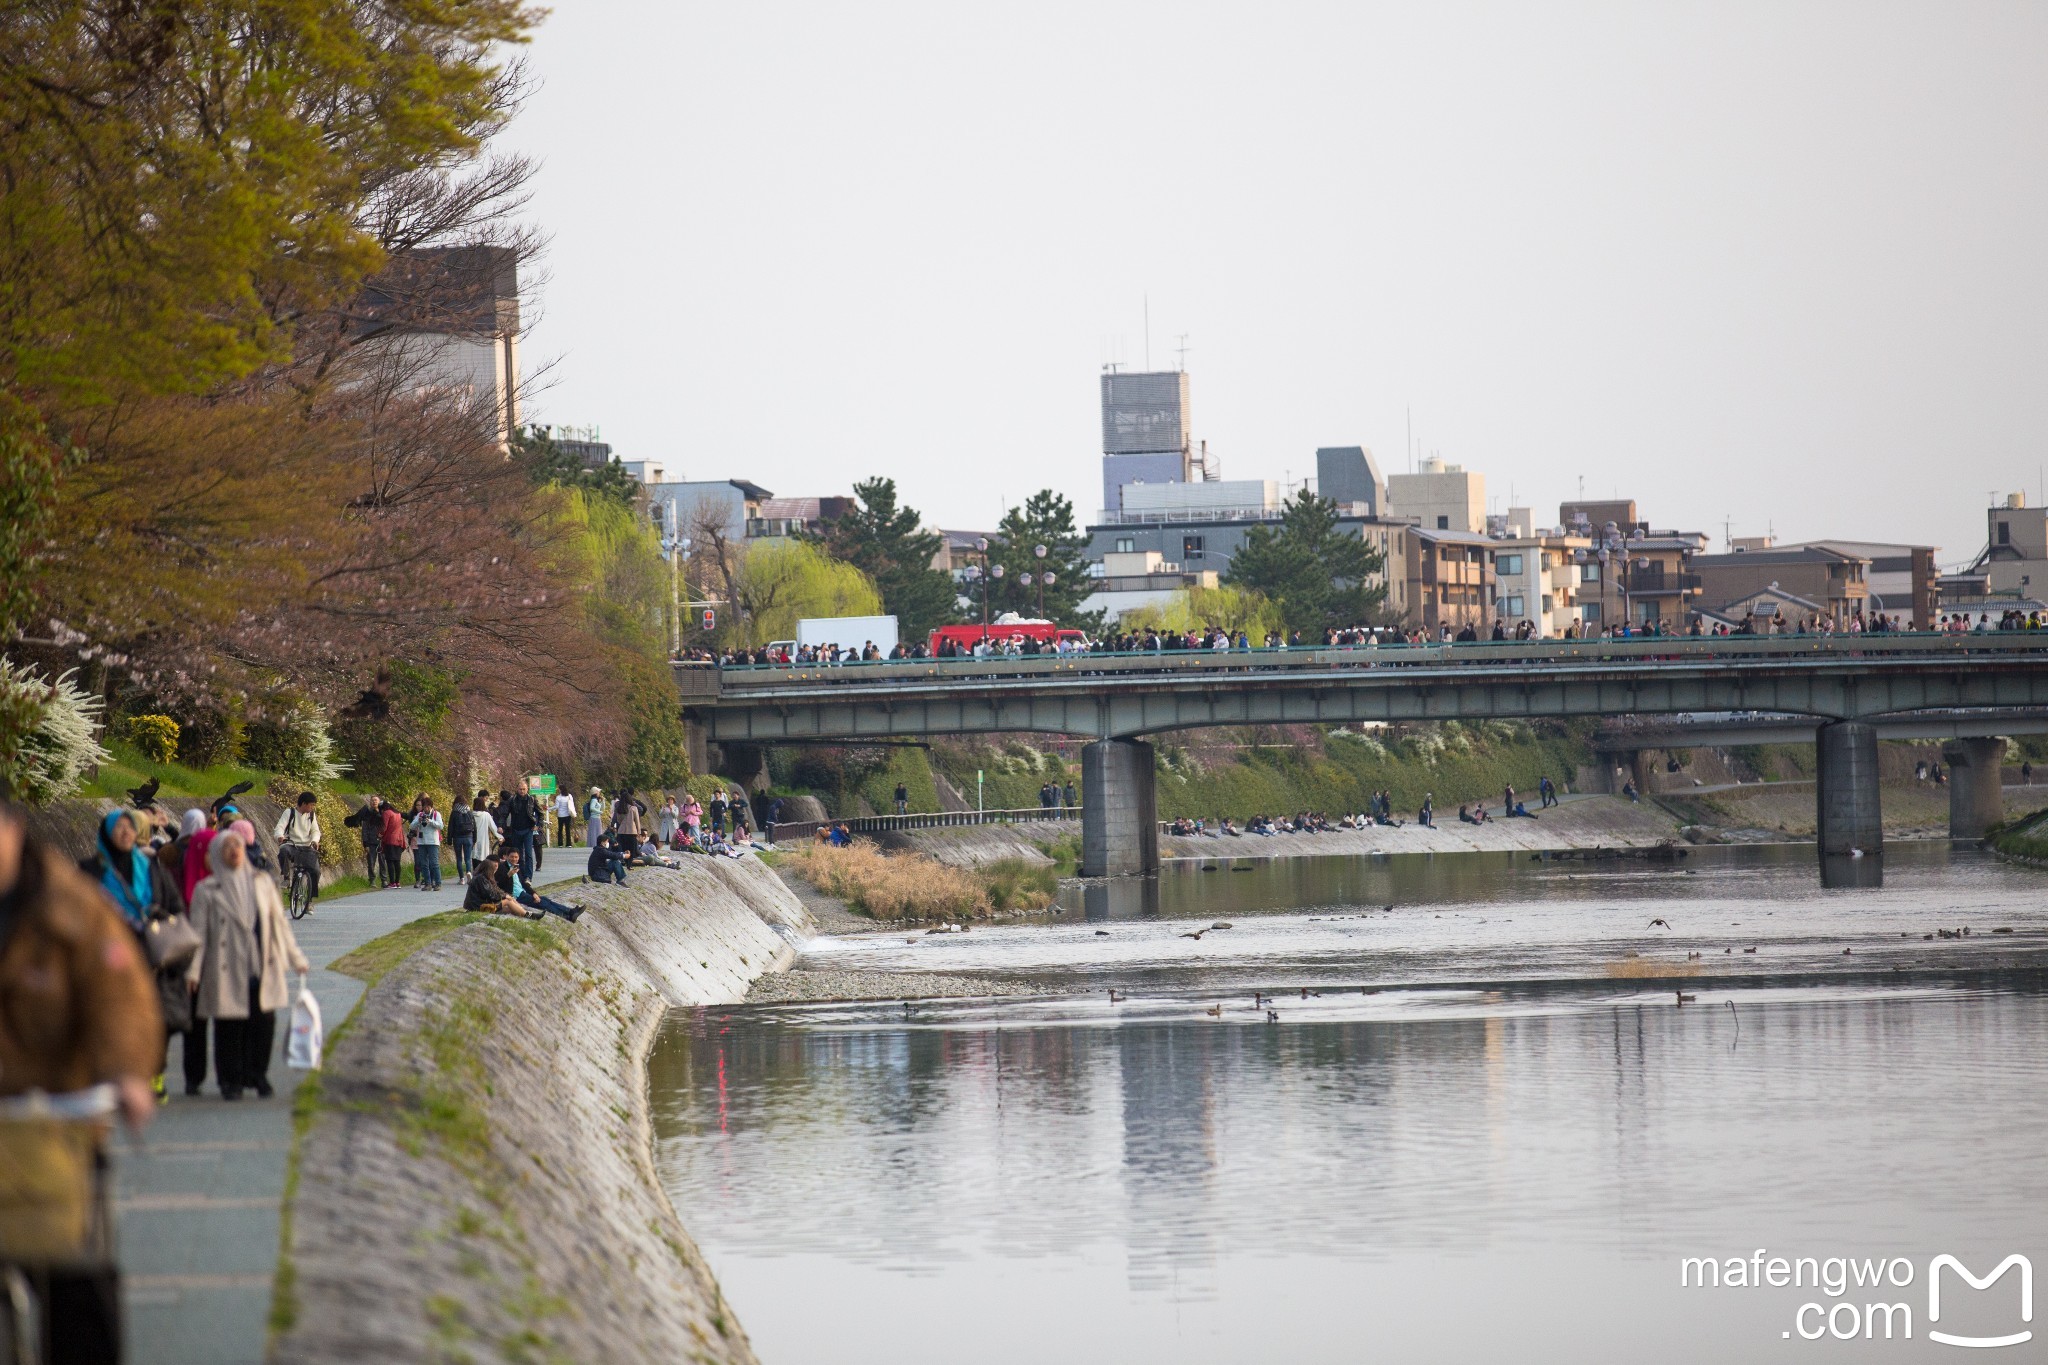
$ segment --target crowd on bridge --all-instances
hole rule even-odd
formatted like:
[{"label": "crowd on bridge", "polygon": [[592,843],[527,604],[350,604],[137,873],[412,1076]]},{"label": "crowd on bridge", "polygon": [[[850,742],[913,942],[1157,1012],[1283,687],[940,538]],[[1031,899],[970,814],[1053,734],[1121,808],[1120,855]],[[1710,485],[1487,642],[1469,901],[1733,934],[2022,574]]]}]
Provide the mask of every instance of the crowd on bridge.
[{"label": "crowd on bridge", "polygon": [[[1259,634],[1215,625],[1184,631],[1158,629],[1118,630],[1092,640],[1069,632],[1064,638],[1044,639],[1023,632],[1005,636],[997,626],[984,638],[967,644],[942,635],[935,648],[924,642],[899,642],[886,651],[871,640],[856,648],[833,644],[793,647],[786,643],[712,653],[696,649],[676,656],[680,662],[716,662],[724,666],[821,666],[906,661],[1189,652],[1244,653],[1336,648],[1351,649],[1469,643],[1773,636],[1823,636],[1895,633],[1912,629],[1909,620],[1893,613],[1854,611],[1838,622],[1825,614],[1745,613],[1739,620],[1714,620],[1697,615],[1682,629],[1660,620],[1583,627],[1575,621],[1554,637],[1528,619],[1512,625],[1503,617],[1484,630],[1475,625],[1404,626],[1370,625],[1328,629],[1306,636],[1300,630]],[[1940,617],[1936,631],[1949,634],[2048,628],[2043,613],[2008,610],[1995,624],[1987,614],[1956,613]]]}]

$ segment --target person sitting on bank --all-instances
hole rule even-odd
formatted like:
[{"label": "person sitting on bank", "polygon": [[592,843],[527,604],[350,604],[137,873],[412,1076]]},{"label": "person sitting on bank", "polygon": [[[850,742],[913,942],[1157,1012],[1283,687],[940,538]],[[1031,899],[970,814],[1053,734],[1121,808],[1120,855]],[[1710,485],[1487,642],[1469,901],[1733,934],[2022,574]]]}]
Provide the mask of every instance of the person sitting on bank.
[{"label": "person sitting on bank", "polygon": [[518,849],[509,847],[502,851],[496,877],[497,886],[516,902],[532,910],[554,914],[572,923],[583,913],[584,907],[571,905],[540,894],[521,878],[521,855]]},{"label": "person sitting on bank", "polygon": [[1458,811],[1458,818],[1461,823],[1479,823],[1471,813],[1469,807],[1461,804]]},{"label": "person sitting on bank", "polygon": [[462,907],[465,912],[506,914],[528,919],[541,919],[544,912],[537,910],[530,911],[517,902],[498,885],[499,861],[496,857],[486,857],[476,867],[468,882]]},{"label": "person sitting on bank", "polygon": [[587,864],[587,874],[590,879],[601,884],[626,885],[625,860],[618,849],[613,846],[612,835],[601,835],[591,849]]}]

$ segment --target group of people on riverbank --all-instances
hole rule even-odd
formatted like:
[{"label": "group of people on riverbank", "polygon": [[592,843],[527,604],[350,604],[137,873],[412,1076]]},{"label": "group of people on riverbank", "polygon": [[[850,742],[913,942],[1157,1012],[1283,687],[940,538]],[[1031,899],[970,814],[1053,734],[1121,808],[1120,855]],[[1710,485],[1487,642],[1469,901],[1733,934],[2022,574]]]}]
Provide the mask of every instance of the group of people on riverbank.
[{"label": "group of people on riverbank", "polygon": [[310,964],[298,945],[278,887],[276,870],[302,864],[301,850],[311,848],[316,865],[320,836],[313,794],[304,792],[278,820],[279,864],[266,855],[254,825],[231,799],[184,811],[175,821],[164,807],[117,808],[101,818],[94,851],[78,868],[133,935],[132,947],[154,976],[154,1011],[158,1026],[151,1083],[159,1100],[165,1096],[169,1039],[181,1034],[184,1094],[199,1096],[208,1076],[208,1034],[212,1035],[212,1069],[223,1100],[270,1096],[273,1089],[268,1074],[278,1012],[289,1005],[288,976],[310,972]]},{"label": "group of people on riverbank", "polygon": [[[1381,790],[1370,793],[1366,809],[1332,818],[1320,811],[1302,810],[1291,817],[1256,813],[1240,825],[1231,818],[1178,817],[1164,824],[1163,833],[1181,837],[1220,837],[1267,836],[1361,830],[1374,827],[1400,828],[1404,822],[1395,817],[1391,793]],[[1511,784],[1504,786],[1500,810],[1502,818],[1538,819],[1538,813],[1530,812]],[[1484,800],[1459,806],[1458,816],[1461,823],[1484,824],[1493,819]],[[1559,805],[1558,785],[1546,774],[1538,780],[1539,810]],[[1433,793],[1426,793],[1417,812],[1416,824],[1424,828],[1435,828]]]}]

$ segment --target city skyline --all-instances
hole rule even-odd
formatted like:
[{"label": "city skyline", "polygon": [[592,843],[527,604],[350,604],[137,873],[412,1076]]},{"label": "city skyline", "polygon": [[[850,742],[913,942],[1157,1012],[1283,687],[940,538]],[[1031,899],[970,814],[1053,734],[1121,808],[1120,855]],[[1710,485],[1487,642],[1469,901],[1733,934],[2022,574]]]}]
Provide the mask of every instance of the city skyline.
[{"label": "city skyline", "polygon": [[[529,55],[541,85],[509,139],[545,162],[531,214],[554,238],[530,354],[559,362],[532,409],[541,420],[599,424],[621,452],[707,477],[737,473],[789,491],[832,492],[877,471],[894,475],[931,524],[977,525],[1048,484],[1089,515],[1098,466],[1096,379],[1106,361],[1142,369],[1170,367],[1186,334],[1196,430],[1232,477],[1303,478],[1318,446],[1362,443],[1399,471],[1410,421],[1419,448],[1486,472],[1495,509],[1617,494],[1710,535],[1857,536],[1938,544],[1944,564],[1972,556],[1993,491],[2039,494],[2048,271],[2029,242],[2048,195],[2037,179],[2048,101],[2027,59],[2048,35],[2048,14],[2021,8],[1947,11],[1807,5],[1793,10],[1438,10],[1278,11],[1249,26],[1221,13],[1049,10],[1030,17],[667,12],[641,8],[556,12]],[[628,49],[613,41],[625,15],[644,36]],[[986,476],[957,478],[963,454]]]}]

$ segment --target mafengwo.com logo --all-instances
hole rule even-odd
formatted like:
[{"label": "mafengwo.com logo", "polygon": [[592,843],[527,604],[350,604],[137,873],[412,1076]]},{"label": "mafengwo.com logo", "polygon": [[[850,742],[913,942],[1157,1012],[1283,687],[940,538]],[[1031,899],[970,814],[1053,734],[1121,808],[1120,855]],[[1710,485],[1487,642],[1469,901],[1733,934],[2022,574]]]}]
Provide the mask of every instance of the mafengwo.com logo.
[{"label": "mafengwo.com logo", "polygon": [[[1909,1340],[1915,1338],[1916,1283],[1924,1282],[1924,1339],[1947,1346],[1987,1349],[2021,1345],[2032,1340],[2032,1264],[2026,1255],[2011,1253],[1981,1276],[1960,1258],[1945,1252],[1928,1259],[1924,1272],[1908,1257],[1784,1257],[1759,1248],[1747,1258],[1680,1258],[1682,1289],[1811,1289],[1817,1296],[1793,1308],[1791,1325],[1779,1333],[1785,1340]],[[1996,1307],[1962,1297],[1964,1290],[1992,1291],[2016,1270],[2017,1306],[2004,1294]],[[1944,1280],[1951,1285],[1944,1300]]]}]

